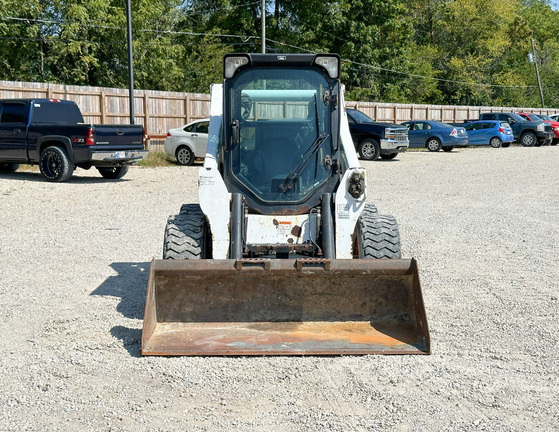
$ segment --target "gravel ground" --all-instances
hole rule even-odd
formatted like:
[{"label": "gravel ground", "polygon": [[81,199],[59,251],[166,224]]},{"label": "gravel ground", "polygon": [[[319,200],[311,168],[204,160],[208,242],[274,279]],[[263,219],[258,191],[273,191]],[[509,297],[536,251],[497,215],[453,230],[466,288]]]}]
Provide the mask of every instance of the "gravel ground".
[{"label": "gravel ground", "polygon": [[163,230],[168,215],[177,213],[182,203],[197,201],[197,167],[133,168],[122,181],[106,181],[95,171],[78,170],[70,182],[58,184],[45,183],[36,171],[0,175],[0,371],[0,431],[378,431],[536,431],[559,431],[558,341],[559,251],[559,147],[522,148],[505,149],[479,148],[457,149],[450,153],[409,152],[392,161],[364,162],[369,172],[369,199],[384,213],[392,213],[399,221],[404,257],[417,257],[431,335],[432,356],[239,357],[235,358],[141,357],[139,351],[149,261],[162,255]]}]

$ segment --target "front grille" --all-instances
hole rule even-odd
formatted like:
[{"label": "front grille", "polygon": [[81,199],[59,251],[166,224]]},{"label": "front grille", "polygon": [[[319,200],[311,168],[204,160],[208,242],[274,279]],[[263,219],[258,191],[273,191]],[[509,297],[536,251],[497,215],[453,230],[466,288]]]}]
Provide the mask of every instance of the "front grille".
[{"label": "front grille", "polygon": [[385,135],[387,139],[392,139],[398,142],[407,142],[408,140],[408,132],[407,128],[389,128],[385,130]]},{"label": "front grille", "polygon": [[553,129],[551,125],[549,124],[545,124],[545,131],[548,132],[553,132]]}]

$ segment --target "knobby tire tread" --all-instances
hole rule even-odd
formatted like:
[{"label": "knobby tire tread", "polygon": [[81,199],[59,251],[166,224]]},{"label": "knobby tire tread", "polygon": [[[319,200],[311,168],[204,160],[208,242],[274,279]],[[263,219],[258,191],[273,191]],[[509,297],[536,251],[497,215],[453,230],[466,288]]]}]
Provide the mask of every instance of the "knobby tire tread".
[{"label": "knobby tire tread", "polygon": [[169,217],[166,226],[164,240],[163,259],[200,259],[204,258],[205,230],[206,221],[205,216],[198,204],[184,204],[181,208],[180,213]]},{"label": "knobby tire tread", "polygon": [[396,259],[401,258],[400,240],[399,231],[396,219],[390,215],[381,215],[366,207],[359,219],[357,234],[359,237],[359,257],[367,259],[381,259],[385,258],[392,259]]}]

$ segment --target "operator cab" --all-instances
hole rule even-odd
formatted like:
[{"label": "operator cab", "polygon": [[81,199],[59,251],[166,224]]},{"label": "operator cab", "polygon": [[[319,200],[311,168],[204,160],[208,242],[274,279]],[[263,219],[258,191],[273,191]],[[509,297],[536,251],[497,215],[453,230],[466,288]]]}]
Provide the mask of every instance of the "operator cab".
[{"label": "operator cab", "polygon": [[339,131],[339,57],[334,55],[288,54],[284,55],[266,54],[231,54],[224,58],[224,133],[220,155],[224,179],[230,192],[242,193],[250,210],[263,214],[303,214],[319,204],[323,193],[333,193],[340,179],[337,167]]}]

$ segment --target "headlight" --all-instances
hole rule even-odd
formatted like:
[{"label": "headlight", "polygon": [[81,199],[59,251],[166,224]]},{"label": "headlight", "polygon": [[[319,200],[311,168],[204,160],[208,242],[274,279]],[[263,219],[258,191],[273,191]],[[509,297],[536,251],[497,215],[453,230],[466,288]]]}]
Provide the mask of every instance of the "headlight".
[{"label": "headlight", "polygon": [[545,125],[542,123],[541,123],[537,125],[537,130],[540,131],[545,131]]}]

